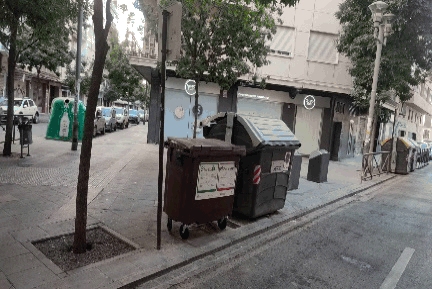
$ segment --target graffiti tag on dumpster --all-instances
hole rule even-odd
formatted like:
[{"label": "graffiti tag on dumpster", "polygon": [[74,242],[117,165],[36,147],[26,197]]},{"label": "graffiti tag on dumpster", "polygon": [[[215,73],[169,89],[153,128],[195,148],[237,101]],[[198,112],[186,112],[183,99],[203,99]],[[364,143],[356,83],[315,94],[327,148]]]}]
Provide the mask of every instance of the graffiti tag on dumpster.
[{"label": "graffiti tag on dumpster", "polygon": [[199,200],[229,196],[234,194],[235,185],[237,169],[235,166],[235,161],[229,162],[201,162],[199,166],[195,200]]}]

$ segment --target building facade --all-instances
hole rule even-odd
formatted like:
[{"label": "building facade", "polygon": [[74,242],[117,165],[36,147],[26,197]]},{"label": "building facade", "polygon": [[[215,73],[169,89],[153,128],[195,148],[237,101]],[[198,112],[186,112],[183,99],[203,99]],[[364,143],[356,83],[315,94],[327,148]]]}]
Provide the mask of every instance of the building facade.
[{"label": "building facade", "polygon": [[[337,52],[335,43],[341,28],[339,22],[334,16],[343,0],[309,0],[300,2],[294,7],[286,7],[282,16],[283,24],[277,27],[277,32],[269,44],[271,52],[267,58],[271,64],[254,70],[258,77],[265,78],[267,85],[265,90],[249,85],[251,76],[244,76],[229,90],[221,94],[218,86],[214,83],[200,84],[199,91],[199,108],[194,110],[194,97],[187,94],[185,86],[188,80],[175,77],[175,67],[167,67],[167,73],[165,103],[165,136],[190,137],[194,119],[194,112],[199,111],[198,120],[217,112],[230,111],[239,113],[283,120],[303,144],[299,150],[305,156],[318,149],[324,149],[330,152],[333,161],[361,154],[366,127],[366,116],[359,116],[357,110],[353,107],[350,95],[352,88],[352,80],[348,70],[351,65],[349,59]],[[156,67],[157,42],[153,44],[154,39],[150,34],[143,46],[147,49],[143,57],[131,56],[131,63],[152,85],[150,109],[148,142],[159,143],[160,95],[160,81]],[[424,124],[428,119],[426,109],[422,111],[416,96],[405,105],[415,114],[411,118],[420,120],[423,114]],[[377,124],[375,144],[392,134],[393,122],[385,124]],[[428,136],[432,133],[421,125],[409,124],[411,133],[418,137],[419,133]],[[396,102],[392,100],[385,105],[391,112],[396,108]],[[201,131],[196,136],[201,137]]]}]

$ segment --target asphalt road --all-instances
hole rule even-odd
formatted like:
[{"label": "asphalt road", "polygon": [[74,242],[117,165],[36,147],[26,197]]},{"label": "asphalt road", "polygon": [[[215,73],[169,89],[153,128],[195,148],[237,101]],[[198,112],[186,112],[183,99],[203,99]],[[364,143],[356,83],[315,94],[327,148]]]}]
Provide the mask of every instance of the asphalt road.
[{"label": "asphalt road", "polygon": [[[211,270],[201,271],[197,269],[191,271],[182,283],[170,281],[163,288],[342,288],[378,288],[382,289],[395,288],[432,288],[432,183],[428,183],[432,178],[432,166],[428,166],[390,184],[387,184],[374,192],[355,198],[348,203],[281,237],[270,240],[254,250],[245,250],[244,254],[236,252],[239,256],[228,261],[222,257],[220,263]],[[220,258],[214,255],[213,259]]]}]

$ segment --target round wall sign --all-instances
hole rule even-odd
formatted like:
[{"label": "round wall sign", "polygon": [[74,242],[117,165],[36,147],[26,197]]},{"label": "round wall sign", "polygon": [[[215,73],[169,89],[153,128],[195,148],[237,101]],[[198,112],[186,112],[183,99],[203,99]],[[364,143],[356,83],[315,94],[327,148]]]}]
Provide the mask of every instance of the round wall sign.
[{"label": "round wall sign", "polygon": [[203,111],[203,107],[199,104],[198,105],[198,109],[195,105],[192,110],[194,114],[198,114],[196,115],[201,116]]},{"label": "round wall sign", "polygon": [[303,104],[304,102],[304,107],[309,110],[314,108],[315,104],[315,100],[314,96],[311,95],[307,95],[304,99]]},{"label": "round wall sign", "polygon": [[196,82],[193,80],[187,80],[185,83],[185,90],[188,95],[195,95],[196,92],[195,89]]},{"label": "round wall sign", "polygon": [[184,108],[181,106],[180,106],[176,108],[174,112],[175,117],[178,119],[182,119],[184,117],[185,113]]}]

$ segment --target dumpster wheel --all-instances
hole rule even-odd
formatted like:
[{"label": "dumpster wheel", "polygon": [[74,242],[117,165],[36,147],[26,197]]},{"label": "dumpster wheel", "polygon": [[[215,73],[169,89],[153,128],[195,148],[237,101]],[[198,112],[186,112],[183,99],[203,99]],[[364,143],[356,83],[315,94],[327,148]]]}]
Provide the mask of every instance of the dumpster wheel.
[{"label": "dumpster wheel", "polygon": [[180,234],[181,238],[185,240],[186,239],[188,239],[189,235],[189,230],[187,226],[188,225],[182,224],[180,227]]},{"label": "dumpster wheel", "polygon": [[167,227],[168,231],[171,232],[172,228],[172,219],[168,218]]},{"label": "dumpster wheel", "polygon": [[217,221],[218,223],[218,227],[222,230],[224,230],[226,228],[227,224],[227,219],[226,217]]}]

